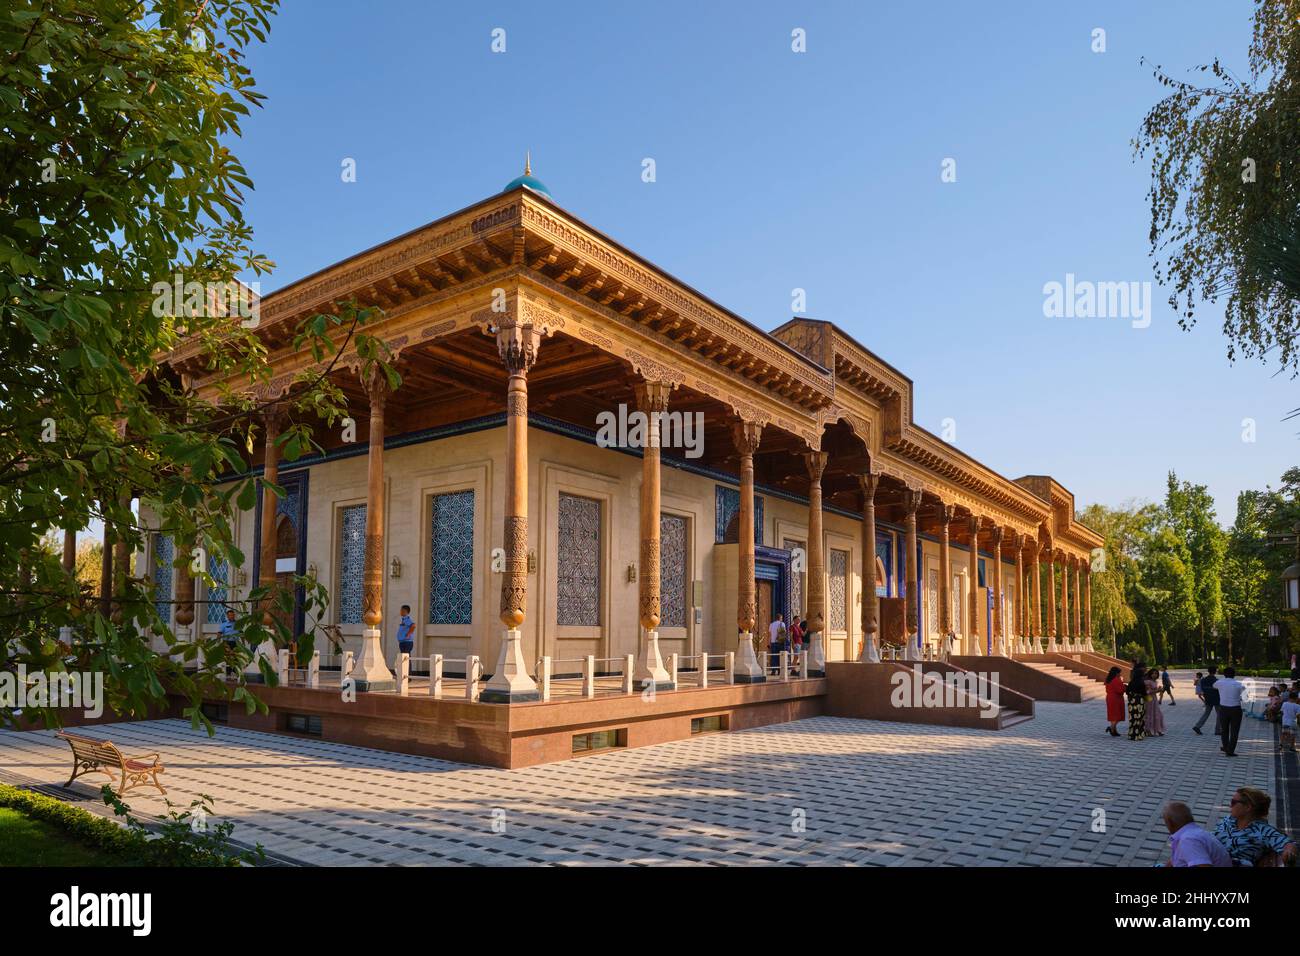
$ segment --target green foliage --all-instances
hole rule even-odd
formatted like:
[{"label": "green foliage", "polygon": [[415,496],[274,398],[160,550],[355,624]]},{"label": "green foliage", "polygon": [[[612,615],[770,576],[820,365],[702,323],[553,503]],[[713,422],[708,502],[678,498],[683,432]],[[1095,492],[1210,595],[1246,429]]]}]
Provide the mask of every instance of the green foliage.
[{"label": "green foliage", "polygon": [[131,815],[129,807],[120,800],[107,785],[102,788],[103,799],[123,821],[122,825],[49,797],[0,783],[0,806],[15,809],[30,819],[51,825],[87,847],[103,852],[119,865],[171,867],[197,867],[257,865],[265,860],[265,853],[259,843],[252,851],[233,847],[229,839],[234,827],[228,820],[214,826],[206,821],[212,814],[212,799],[204,794],[192,802],[187,810],[179,811],[169,800],[167,820],[154,832]]},{"label": "green foliage", "polygon": [[1143,647],[1135,641],[1131,640],[1125,643],[1121,649],[1120,657],[1127,661],[1137,661],[1144,660],[1146,653]]},{"label": "green foliage", "polygon": [[1156,66],[1154,76],[1167,93],[1148,113],[1134,145],[1135,155],[1150,158],[1152,182],[1148,195],[1151,215],[1150,248],[1158,280],[1170,288],[1170,302],[1185,329],[1195,324],[1198,307],[1222,303],[1229,358],[1261,356],[1273,350],[1282,368],[1300,369],[1295,336],[1300,310],[1294,281],[1300,273],[1294,240],[1300,203],[1300,83],[1300,0],[1256,0],[1247,76],[1242,79],[1217,59],[1192,70],[1203,78],[1186,82]]},{"label": "green foliage", "polygon": [[[252,183],[232,151],[244,117],[262,101],[245,60],[252,46],[265,39],[277,0],[11,0],[0,12],[0,97],[6,117],[0,132],[0,286],[0,354],[23,359],[0,362],[0,668],[99,670],[105,674],[106,706],[122,715],[143,714],[169,690],[188,697],[191,720],[206,724],[197,707],[205,694],[258,705],[245,688],[218,680],[222,663],[240,673],[250,656],[247,646],[230,653],[216,637],[181,645],[154,609],[152,582],[120,571],[112,595],[98,595],[98,574],[64,574],[58,548],[42,546],[49,529],[83,530],[102,521],[130,554],[142,551],[151,530],[173,536],[177,568],[189,564],[192,545],[235,569],[249,564],[234,543],[232,515],[256,501],[249,459],[262,442],[262,404],[253,395],[272,377],[258,322],[204,296],[167,301],[176,279],[220,290],[267,273],[273,264],[254,250],[241,205]],[[314,361],[290,386],[290,423],[277,441],[287,461],[313,451],[312,430],[345,415],[346,397],[330,377],[345,349],[356,353],[366,374],[378,367],[396,384],[383,344],[360,331],[372,313],[343,301],[289,329],[292,347]],[[237,608],[247,645],[296,642],[309,655],[313,635],[295,635],[278,619],[266,625],[255,601],[283,603],[286,596],[257,589]],[[219,402],[198,397],[192,380],[158,359],[182,345],[192,357],[189,367],[222,384]],[[303,578],[310,609],[322,607],[327,589]],[[152,649],[151,633],[176,652],[176,659]],[[75,629],[73,646],[58,643],[62,626]],[[56,710],[39,715],[57,726]],[[0,707],[0,726],[13,718]]]},{"label": "green foliage", "polygon": [[[1125,658],[1135,652],[1151,661],[1205,662],[1211,659],[1256,665],[1285,660],[1292,648],[1300,647],[1300,630],[1295,619],[1281,610],[1280,572],[1294,559],[1293,549],[1270,546],[1270,537],[1290,531],[1300,517],[1300,468],[1291,468],[1282,477],[1280,488],[1240,493],[1234,525],[1226,531],[1217,523],[1212,500],[1204,486],[1181,482],[1171,472],[1165,501],[1159,505],[1130,503],[1114,509],[1095,504],[1082,513],[1081,520],[1105,536],[1106,572],[1093,574],[1094,628],[1099,639],[1112,633]],[[1279,639],[1268,638],[1268,627],[1276,621],[1284,632]]]}]

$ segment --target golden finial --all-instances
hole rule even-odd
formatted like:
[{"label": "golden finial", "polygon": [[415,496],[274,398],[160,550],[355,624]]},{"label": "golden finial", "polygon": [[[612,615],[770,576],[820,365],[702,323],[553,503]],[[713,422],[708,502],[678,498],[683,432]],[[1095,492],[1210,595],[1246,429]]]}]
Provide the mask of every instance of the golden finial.
[{"label": "golden finial", "polygon": [[526,151],[526,157],[524,175],[531,175],[530,158],[530,151]]}]

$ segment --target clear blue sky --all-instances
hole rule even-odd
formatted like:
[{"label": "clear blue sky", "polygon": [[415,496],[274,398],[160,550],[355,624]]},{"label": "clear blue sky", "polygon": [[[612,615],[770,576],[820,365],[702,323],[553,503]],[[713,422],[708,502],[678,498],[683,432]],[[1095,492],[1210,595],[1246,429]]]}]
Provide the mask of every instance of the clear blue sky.
[{"label": "clear blue sky", "polygon": [[[1219,313],[1209,309],[1191,334],[1179,330],[1158,286],[1149,329],[1122,320],[1044,318],[1042,285],[1070,274],[1096,281],[1148,281],[1147,165],[1133,161],[1130,142],[1160,90],[1140,56],[1180,71],[1219,56],[1240,69],[1249,39],[1250,0],[1057,3],[1023,2],[432,3],[421,0],[287,0],[251,64],[268,104],[248,121],[237,150],[258,186],[247,205],[259,249],[278,263],[265,292],[496,192],[520,171],[525,148],[560,205],[767,330],[789,319],[792,288],[807,289],[807,315],[833,321],[915,380],[916,421],[938,434],[952,417],[958,446],[1007,476],[1050,472],[1086,503],[1162,498],[1167,470],[1210,487],[1225,525],[1233,519],[1237,491],[1271,484],[1298,459],[1300,424],[1280,421],[1299,402],[1294,381],[1256,363],[1228,364]],[[791,30],[807,31],[807,53],[791,53]],[[940,182],[941,162],[957,160],[957,183]],[[507,53],[491,52],[491,31],[505,29]],[[340,163],[357,161],[357,183],[342,183]],[[640,180],[645,157],[657,161],[657,183]],[[1257,442],[1241,441],[1243,418],[1257,421]],[[1090,50],[1095,27],[1106,29],[1107,52]]]}]

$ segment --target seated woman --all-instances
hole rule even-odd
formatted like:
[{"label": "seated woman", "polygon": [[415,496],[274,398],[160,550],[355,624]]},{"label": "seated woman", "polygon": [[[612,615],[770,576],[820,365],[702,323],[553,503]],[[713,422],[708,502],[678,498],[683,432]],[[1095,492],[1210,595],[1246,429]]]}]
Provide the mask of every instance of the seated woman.
[{"label": "seated woman", "polygon": [[1261,790],[1243,786],[1234,792],[1230,801],[1229,814],[1218,823],[1214,835],[1228,851],[1235,866],[1272,866],[1293,864],[1297,854],[1297,844],[1266,821],[1272,799]]}]

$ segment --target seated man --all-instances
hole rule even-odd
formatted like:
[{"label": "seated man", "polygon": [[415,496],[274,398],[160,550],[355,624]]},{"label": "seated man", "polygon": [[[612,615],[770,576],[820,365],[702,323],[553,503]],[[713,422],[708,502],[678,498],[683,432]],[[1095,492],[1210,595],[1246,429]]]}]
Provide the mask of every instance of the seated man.
[{"label": "seated man", "polygon": [[1231,857],[1226,848],[1211,834],[1196,824],[1189,807],[1184,802],[1170,801],[1163,808],[1162,815],[1170,836],[1171,857],[1166,866],[1175,867],[1229,867],[1233,865]]}]

